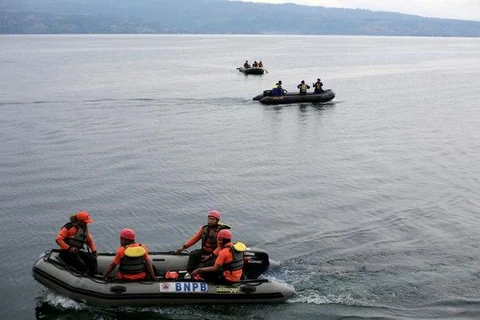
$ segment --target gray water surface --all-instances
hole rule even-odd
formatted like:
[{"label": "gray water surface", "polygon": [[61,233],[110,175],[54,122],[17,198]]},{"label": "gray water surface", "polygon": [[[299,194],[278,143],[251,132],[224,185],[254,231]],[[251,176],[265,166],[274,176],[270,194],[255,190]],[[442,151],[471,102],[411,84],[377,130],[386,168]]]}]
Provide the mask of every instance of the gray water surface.
[{"label": "gray water surface", "polygon": [[[61,35],[55,36],[0,36],[0,177],[1,287],[0,314],[9,319],[285,319],[475,319],[480,317],[479,255],[480,117],[478,109],[480,76],[480,39],[456,38],[266,36]],[[77,303],[45,289],[31,277],[31,268],[40,253],[56,246],[54,238],[71,213],[81,209],[88,210],[95,222],[90,227],[99,251],[114,251],[118,245],[118,231],[125,227],[134,228],[138,239],[153,251],[175,250],[205,223],[208,210],[217,209],[223,213],[223,222],[232,225],[235,239],[266,250],[282,267],[266,275],[296,288],[297,296],[282,305],[198,306],[104,309]],[[286,90],[294,91],[302,79],[311,84],[319,77],[337,96],[331,103],[264,106],[250,99],[281,80]],[[246,76],[236,70],[245,60],[262,60],[268,72],[262,76]]]}]

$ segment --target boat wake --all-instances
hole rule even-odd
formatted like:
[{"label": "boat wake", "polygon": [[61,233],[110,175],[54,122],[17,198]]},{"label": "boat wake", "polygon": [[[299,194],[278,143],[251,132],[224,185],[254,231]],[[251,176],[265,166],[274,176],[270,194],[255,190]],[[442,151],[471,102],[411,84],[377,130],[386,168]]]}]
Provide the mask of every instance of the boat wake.
[{"label": "boat wake", "polygon": [[354,299],[348,294],[338,296],[333,294],[325,295],[320,294],[318,291],[312,290],[307,290],[296,294],[298,295],[291,299],[287,302],[294,303],[302,303],[320,305],[334,304],[341,305],[353,305],[358,306],[359,304],[358,300]]},{"label": "boat wake", "polygon": [[69,310],[81,310],[89,308],[85,304],[72,300],[59,294],[53,292],[47,289],[45,290],[43,295],[38,298],[37,308],[52,307],[58,310],[66,309]]},{"label": "boat wake", "polygon": [[116,320],[121,319],[125,320],[152,319],[186,320],[221,319],[231,319],[230,314],[233,314],[234,319],[239,319],[244,312],[249,312],[249,304],[232,306],[228,305],[205,305],[201,304],[193,305],[175,305],[163,306],[141,307],[133,307],[125,306],[112,308],[93,306],[74,301],[48,290],[46,290],[42,296],[38,298],[38,302],[35,309],[36,319],[54,319],[58,320],[89,319]]}]

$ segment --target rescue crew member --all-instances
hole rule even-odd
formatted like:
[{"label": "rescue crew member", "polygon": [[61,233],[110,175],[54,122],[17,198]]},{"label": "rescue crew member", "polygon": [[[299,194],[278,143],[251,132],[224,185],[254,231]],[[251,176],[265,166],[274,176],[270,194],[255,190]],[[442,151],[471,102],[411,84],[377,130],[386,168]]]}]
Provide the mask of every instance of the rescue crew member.
[{"label": "rescue crew member", "polygon": [[217,246],[217,233],[223,229],[229,229],[231,228],[227,225],[219,223],[221,215],[217,210],[211,210],[207,216],[207,225],[202,226],[195,235],[190,238],[182,247],[178,248],[175,252],[177,254],[186,249],[192,246],[200,240],[201,240],[201,249],[197,249],[190,252],[186,270],[190,273],[201,264],[203,266],[213,266],[216,257],[221,249],[221,247]]},{"label": "rescue crew member", "polygon": [[314,93],[322,93],[324,92],[323,87],[322,89],[323,84],[319,78],[318,78],[316,83],[313,83],[314,91]]},{"label": "rescue crew member", "polygon": [[[60,248],[60,252],[59,254],[66,264],[73,267],[80,272],[86,273],[90,276],[95,276],[97,269],[97,253],[95,244],[91,235],[88,229],[87,224],[94,222],[90,217],[88,212],[84,211],[79,211],[78,213],[71,216],[70,221],[61,228],[55,239]],[[85,251],[85,243],[91,251],[90,252]]]},{"label": "rescue crew member", "polygon": [[119,265],[119,269],[117,275],[117,279],[130,280],[142,280],[147,278],[147,272],[153,281],[155,277],[152,265],[150,261],[147,247],[144,245],[135,243],[135,232],[131,229],[125,228],[120,231],[120,242],[121,244],[112,263],[104,273],[103,276],[105,278],[114,270],[117,265]]},{"label": "rescue crew member", "polygon": [[300,84],[296,87],[301,90],[298,92],[302,95],[308,94],[307,93],[307,89],[310,89],[310,86],[306,84],[304,80],[302,80]]},{"label": "rescue crew member", "polygon": [[191,274],[194,279],[199,276],[205,280],[215,282],[219,281],[220,283],[229,284],[240,281],[242,277],[243,259],[243,251],[245,250],[245,246],[242,242],[243,247],[242,250],[237,249],[237,245],[232,243],[232,233],[228,230],[225,229],[220,231],[217,236],[219,240],[219,245],[222,249],[219,254],[213,266],[198,268],[194,270]]},{"label": "rescue crew member", "polygon": [[280,79],[275,85],[272,90],[271,92],[273,96],[279,96],[284,95],[287,90],[283,89],[282,86],[282,82]]},{"label": "rescue crew member", "polygon": [[261,60],[260,62],[259,60],[258,67],[263,68],[263,64]]},{"label": "rescue crew member", "polygon": [[246,69],[250,68],[250,63],[249,65],[248,60],[246,60],[243,66],[244,66],[245,70]]}]

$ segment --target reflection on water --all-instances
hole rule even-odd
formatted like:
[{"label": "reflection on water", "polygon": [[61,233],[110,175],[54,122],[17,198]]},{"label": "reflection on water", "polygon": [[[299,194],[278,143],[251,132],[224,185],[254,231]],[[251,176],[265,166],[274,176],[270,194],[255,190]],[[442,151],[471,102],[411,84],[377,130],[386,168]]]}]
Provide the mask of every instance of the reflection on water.
[{"label": "reflection on water", "polygon": [[315,110],[324,110],[335,107],[335,105],[339,102],[335,101],[329,101],[331,102],[322,103],[318,102],[314,103],[294,103],[290,104],[268,105],[262,105],[262,107],[266,110],[278,110],[294,108],[298,108],[301,112],[306,112],[311,108]]}]

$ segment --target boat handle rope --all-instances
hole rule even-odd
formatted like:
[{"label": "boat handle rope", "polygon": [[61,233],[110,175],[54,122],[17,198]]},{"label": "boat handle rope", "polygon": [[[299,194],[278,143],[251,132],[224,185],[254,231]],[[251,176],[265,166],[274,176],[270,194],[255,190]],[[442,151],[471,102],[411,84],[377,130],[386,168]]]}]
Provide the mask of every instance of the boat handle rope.
[{"label": "boat handle rope", "polygon": [[[46,250],[43,259],[49,262],[57,268],[61,270],[65,270],[70,272],[73,276],[81,278],[88,278],[97,283],[117,283],[117,279],[113,278],[108,278],[106,279],[99,276],[91,277],[84,273],[79,273],[74,271],[67,266],[51,258],[52,252],[58,252],[58,249]],[[258,286],[263,283],[268,282],[268,279],[248,279],[236,283],[232,283],[231,286],[238,287],[243,285],[246,286]],[[162,280],[164,278],[155,278],[154,280],[138,281],[137,283],[148,285],[155,282]]]},{"label": "boat handle rope", "polygon": [[258,286],[262,284],[263,283],[268,282],[268,279],[249,279],[236,283],[232,283],[231,286],[233,286],[238,287],[243,285],[246,286]]}]

